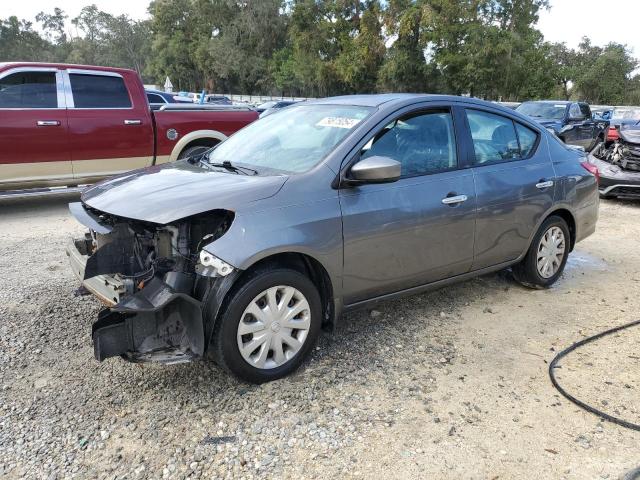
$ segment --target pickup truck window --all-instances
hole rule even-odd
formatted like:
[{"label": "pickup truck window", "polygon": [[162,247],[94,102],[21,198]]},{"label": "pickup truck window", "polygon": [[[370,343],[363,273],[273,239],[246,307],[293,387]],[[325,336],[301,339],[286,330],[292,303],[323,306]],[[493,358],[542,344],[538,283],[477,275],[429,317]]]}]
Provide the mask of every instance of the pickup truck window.
[{"label": "pickup truck window", "polygon": [[74,103],[75,108],[94,108],[96,109],[131,108],[132,104],[123,78],[116,76],[81,74],[69,74]]},{"label": "pickup truck window", "polygon": [[576,103],[572,103],[570,107],[569,112],[569,117],[572,119],[576,119],[581,118],[584,116],[581,111],[580,107]]},{"label": "pickup truck window", "polygon": [[578,105],[581,111],[585,118],[591,118],[591,113],[589,105],[583,103]]},{"label": "pickup truck window", "polygon": [[43,72],[36,71],[32,72],[17,72],[0,79],[0,108],[16,108],[45,109],[53,109],[58,107],[57,100],[57,92],[55,72]]}]

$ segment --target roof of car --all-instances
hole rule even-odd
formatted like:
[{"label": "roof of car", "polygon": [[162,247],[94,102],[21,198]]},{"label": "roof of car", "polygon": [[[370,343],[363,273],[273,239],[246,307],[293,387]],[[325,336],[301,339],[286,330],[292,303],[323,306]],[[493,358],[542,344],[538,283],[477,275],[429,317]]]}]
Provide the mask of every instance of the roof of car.
[{"label": "roof of car", "polygon": [[564,100],[534,100],[530,101],[522,102],[524,103],[545,103],[550,104],[567,105],[575,102]]},{"label": "roof of car", "polygon": [[131,72],[135,73],[135,71],[130,69],[125,68],[107,67],[91,65],[72,64],[64,63],[38,62],[18,62],[15,61],[11,62],[4,62],[0,64],[0,68],[5,69],[19,67],[43,67],[47,68],[70,69],[97,70],[102,71],[117,72],[115,73]]}]

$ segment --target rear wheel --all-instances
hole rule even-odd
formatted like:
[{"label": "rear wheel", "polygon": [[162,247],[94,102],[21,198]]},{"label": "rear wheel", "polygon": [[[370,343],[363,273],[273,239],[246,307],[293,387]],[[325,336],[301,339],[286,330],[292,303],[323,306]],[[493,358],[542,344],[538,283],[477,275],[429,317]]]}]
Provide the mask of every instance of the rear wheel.
[{"label": "rear wheel", "polygon": [[570,233],[566,221],[559,216],[551,216],[545,220],[537,232],[527,253],[521,262],[512,267],[514,278],[520,283],[531,288],[547,288],[553,284],[563,272],[568,256],[570,245]]},{"label": "rear wheel", "polygon": [[318,291],[309,278],[297,271],[284,269],[264,270],[252,273],[231,293],[216,324],[212,348],[216,363],[242,379],[254,383],[261,383],[278,379],[291,373],[299,366],[315,345],[320,331],[321,319],[321,303]]},{"label": "rear wheel", "polygon": [[178,160],[184,159],[198,155],[200,155],[213,147],[210,146],[198,145],[199,146],[194,146],[184,149],[178,156]]}]

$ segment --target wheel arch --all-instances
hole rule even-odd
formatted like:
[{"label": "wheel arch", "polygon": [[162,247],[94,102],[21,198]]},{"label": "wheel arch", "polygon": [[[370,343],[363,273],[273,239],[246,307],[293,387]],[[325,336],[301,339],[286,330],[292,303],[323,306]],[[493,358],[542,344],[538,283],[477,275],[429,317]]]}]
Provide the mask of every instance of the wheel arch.
[{"label": "wheel arch", "polygon": [[246,275],[257,270],[266,269],[277,267],[284,267],[293,269],[307,276],[314,284],[318,290],[322,304],[322,326],[324,329],[333,328],[335,325],[334,316],[335,312],[334,303],[334,290],[331,278],[326,268],[320,261],[309,254],[297,251],[283,251],[265,256],[257,260],[244,270],[238,279],[239,282]]},{"label": "wheel arch", "polygon": [[575,245],[576,241],[577,232],[576,231],[576,221],[571,211],[566,208],[561,207],[554,210],[548,213],[542,221],[544,221],[551,216],[558,216],[566,222],[569,229],[570,237],[570,251],[572,251]]},{"label": "wheel arch", "polygon": [[214,130],[198,130],[189,133],[182,137],[174,146],[168,160],[170,162],[176,161],[182,151],[193,146],[213,146],[220,142],[225,140],[227,136],[221,132]]},{"label": "wheel arch", "polygon": [[548,211],[543,215],[540,218],[538,222],[533,229],[525,249],[521,254],[516,261],[517,262],[523,259],[526,255],[541,225],[551,216],[559,216],[567,223],[570,235],[570,251],[572,251],[575,245],[577,236],[576,223],[574,215],[569,208],[563,205],[559,205]]}]

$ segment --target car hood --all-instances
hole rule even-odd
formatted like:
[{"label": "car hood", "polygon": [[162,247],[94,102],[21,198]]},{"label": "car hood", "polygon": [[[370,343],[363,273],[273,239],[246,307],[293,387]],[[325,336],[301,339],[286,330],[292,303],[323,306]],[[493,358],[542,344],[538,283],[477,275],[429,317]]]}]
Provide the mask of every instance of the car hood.
[{"label": "car hood", "polygon": [[559,120],[549,119],[539,118],[535,118],[536,121],[546,128],[552,128],[554,129],[559,128],[562,126],[562,122]]},{"label": "car hood", "polygon": [[624,126],[620,129],[619,134],[622,139],[626,142],[636,144],[640,144],[640,126],[634,126]]},{"label": "car hood", "polygon": [[254,176],[207,169],[184,160],[176,162],[134,171],[113,177],[88,188],[83,192],[81,200],[85,204],[100,211],[117,216],[161,224],[167,224],[200,213],[216,209],[236,211],[257,201],[275,195],[289,178],[285,176]]}]

